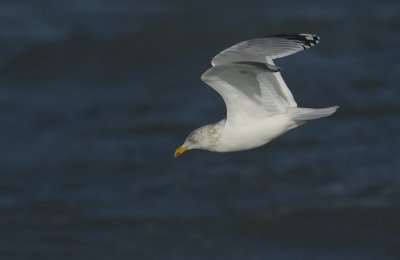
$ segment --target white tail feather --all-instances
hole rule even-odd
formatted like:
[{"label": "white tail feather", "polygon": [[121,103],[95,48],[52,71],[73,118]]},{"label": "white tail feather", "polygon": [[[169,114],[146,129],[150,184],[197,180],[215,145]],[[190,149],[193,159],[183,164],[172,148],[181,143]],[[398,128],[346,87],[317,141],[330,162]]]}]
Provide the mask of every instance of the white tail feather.
[{"label": "white tail feather", "polygon": [[304,121],[316,119],[329,116],[333,114],[340,107],[338,106],[333,106],[331,107],[315,109],[317,108],[288,108],[290,114],[292,114],[292,119],[295,120]]}]

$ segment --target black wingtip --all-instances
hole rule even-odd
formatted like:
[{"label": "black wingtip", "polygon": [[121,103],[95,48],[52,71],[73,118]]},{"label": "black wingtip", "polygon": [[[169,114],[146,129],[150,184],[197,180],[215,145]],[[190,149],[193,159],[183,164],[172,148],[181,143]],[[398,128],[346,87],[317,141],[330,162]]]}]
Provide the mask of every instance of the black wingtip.
[{"label": "black wingtip", "polygon": [[285,39],[297,42],[301,44],[302,44],[303,49],[307,49],[319,43],[320,39],[320,37],[316,35],[312,34],[304,33],[290,33],[288,34],[275,34],[267,36],[266,37],[284,38]]}]

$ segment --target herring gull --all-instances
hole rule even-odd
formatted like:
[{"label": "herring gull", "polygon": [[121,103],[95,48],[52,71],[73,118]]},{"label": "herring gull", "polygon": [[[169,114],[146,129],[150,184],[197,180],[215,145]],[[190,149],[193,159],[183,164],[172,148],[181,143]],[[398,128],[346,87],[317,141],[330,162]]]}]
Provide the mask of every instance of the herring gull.
[{"label": "herring gull", "polygon": [[190,149],[202,149],[217,152],[231,152],[251,149],[264,145],[279,136],[311,120],[329,116],[337,110],[338,106],[323,108],[299,108],[291,92],[283,80],[279,67],[275,66],[273,59],[284,57],[309,48],[319,43],[319,37],[314,34],[301,34],[278,34],[245,41],[237,44],[221,52],[212,59],[212,67],[201,76],[202,81],[210,86],[221,95],[226,105],[226,118],[216,123],[206,125],[191,132],[182,145],[175,152],[175,158]]}]

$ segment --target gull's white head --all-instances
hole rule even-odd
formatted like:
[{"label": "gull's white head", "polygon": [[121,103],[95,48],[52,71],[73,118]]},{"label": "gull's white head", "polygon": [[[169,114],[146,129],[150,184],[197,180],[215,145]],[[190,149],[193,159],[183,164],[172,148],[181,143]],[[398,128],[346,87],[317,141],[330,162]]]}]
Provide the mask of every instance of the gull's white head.
[{"label": "gull's white head", "polygon": [[217,143],[218,138],[219,134],[218,129],[219,131],[219,124],[210,124],[199,128],[190,133],[186,139],[183,145],[176,149],[174,156],[177,157],[181,155],[188,150],[195,149],[200,149],[209,150],[213,151]]}]

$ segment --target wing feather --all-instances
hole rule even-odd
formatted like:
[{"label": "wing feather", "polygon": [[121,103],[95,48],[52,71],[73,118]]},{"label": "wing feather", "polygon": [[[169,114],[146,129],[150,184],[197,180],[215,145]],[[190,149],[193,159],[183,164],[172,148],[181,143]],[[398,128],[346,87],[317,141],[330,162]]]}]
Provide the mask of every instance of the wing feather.
[{"label": "wing feather", "polygon": [[[271,77],[271,81],[272,81],[274,85],[279,86],[279,90],[284,101],[283,101],[286,107],[297,107],[297,104],[290,90],[287,86],[284,80],[283,80],[281,72],[277,72],[272,74]],[[273,62],[272,58],[268,57],[267,56],[266,61],[267,63],[275,66],[274,62]]]},{"label": "wing feather", "polygon": [[227,121],[233,124],[254,121],[269,116],[286,112],[286,108],[284,102],[285,98],[283,97],[279,86],[275,83],[276,81],[273,76],[274,72],[269,71],[267,66],[262,63],[229,63],[216,66],[209,69],[202,75],[201,79],[219,93],[222,97],[226,105],[227,111]]},{"label": "wing feather", "polygon": [[319,43],[319,37],[312,34],[277,34],[265,37],[249,40],[236,44],[216,55],[212,60],[212,66],[239,61],[244,61],[265,62],[267,56],[272,59],[276,59],[290,55],[302,50],[307,49]]},{"label": "wing feather", "polygon": [[[212,61],[213,66],[241,61],[252,62],[266,63],[270,65],[275,66],[273,59],[284,57],[309,48],[319,43],[319,37],[312,34],[277,34],[261,38],[259,38],[245,41],[237,44],[223,51],[214,57]],[[276,90],[280,92],[280,96],[284,105],[287,107],[297,107],[297,104],[291,92],[284,81],[280,72],[276,72],[271,74],[269,78],[273,85],[278,87]]]}]

